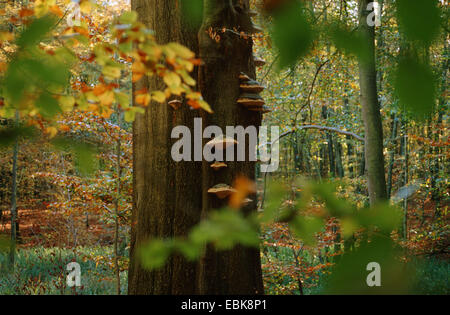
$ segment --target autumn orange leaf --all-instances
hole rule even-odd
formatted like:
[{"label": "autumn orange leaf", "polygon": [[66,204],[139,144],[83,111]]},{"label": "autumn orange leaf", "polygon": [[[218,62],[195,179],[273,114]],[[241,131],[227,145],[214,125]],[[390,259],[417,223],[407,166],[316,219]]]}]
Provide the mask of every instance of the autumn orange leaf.
[{"label": "autumn orange leaf", "polygon": [[19,13],[20,18],[27,17],[34,15],[34,11],[30,9],[26,8],[24,8],[20,10]]},{"label": "autumn orange leaf", "polygon": [[144,76],[146,72],[146,68],[144,64],[141,62],[137,61],[132,64],[132,79],[133,83],[137,82],[138,81]]},{"label": "autumn orange leaf", "polygon": [[145,94],[140,94],[135,97],[135,99],[136,103],[141,105],[146,106],[148,105],[151,99],[151,96],[147,93]]},{"label": "autumn orange leaf", "polygon": [[54,14],[59,17],[63,17],[64,13],[61,10],[59,6],[55,5],[54,5],[50,7],[49,6],[49,11],[53,13]]},{"label": "autumn orange leaf", "polygon": [[229,204],[231,207],[236,209],[240,208],[243,204],[248,195],[255,193],[256,193],[256,184],[251,180],[244,176],[240,176],[236,178],[233,188],[234,187],[236,190],[236,192],[232,194],[229,200]]},{"label": "autumn orange leaf", "polygon": [[106,92],[107,88],[105,85],[101,84],[100,84],[96,86],[95,86],[93,90],[93,92],[95,96],[99,96]]}]

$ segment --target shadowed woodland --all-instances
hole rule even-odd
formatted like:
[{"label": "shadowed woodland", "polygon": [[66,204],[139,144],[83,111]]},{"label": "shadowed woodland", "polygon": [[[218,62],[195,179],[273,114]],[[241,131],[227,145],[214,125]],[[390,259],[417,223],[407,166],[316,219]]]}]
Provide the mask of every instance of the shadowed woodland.
[{"label": "shadowed woodland", "polygon": [[[219,294],[223,295],[400,294],[449,294],[449,135],[448,130],[449,8],[447,0],[122,0],[107,1],[96,0],[7,0],[0,3],[0,294]],[[202,132],[211,127],[243,126],[234,140],[214,132],[203,137],[198,160],[195,138],[188,138],[192,151],[179,150],[187,159],[176,161],[174,128],[185,125],[193,135],[197,118]],[[214,154],[224,153],[245,143],[244,162],[234,150],[233,160],[202,158],[203,148]],[[70,287],[66,281],[68,262],[80,263],[82,274],[81,286]],[[381,267],[381,286],[369,286],[367,265],[374,261]],[[266,143],[252,142],[250,127],[269,129]],[[263,143],[271,155],[269,160],[260,152]],[[265,172],[267,164],[276,165],[274,171]]]}]

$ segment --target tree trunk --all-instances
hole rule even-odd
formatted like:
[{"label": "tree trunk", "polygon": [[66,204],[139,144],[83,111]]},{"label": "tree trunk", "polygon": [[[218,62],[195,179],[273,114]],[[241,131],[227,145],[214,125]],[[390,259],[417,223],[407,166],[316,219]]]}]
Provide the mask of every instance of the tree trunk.
[{"label": "tree trunk", "polygon": [[343,178],[345,175],[342,159],[342,147],[341,143],[337,140],[336,141],[335,150],[336,150],[335,154],[336,158],[336,170],[338,177]]},{"label": "tree trunk", "polygon": [[[239,73],[243,72],[255,79],[255,66],[253,61],[252,38],[241,38],[233,29],[250,33],[253,25],[248,14],[249,0],[204,0],[204,17],[202,26],[199,33],[199,45],[200,57],[204,63],[199,70],[199,85],[203,96],[213,109],[214,114],[203,114],[204,126],[215,125],[220,127],[224,132],[226,126],[254,126],[258,128],[261,123],[261,113],[250,111],[236,103],[240,93]],[[263,288],[259,249],[238,246],[231,250],[220,252],[215,251],[212,247],[208,247],[199,264],[199,274],[198,281],[200,294],[263,294]],[[227,201],[219,200],[213,195],[206,193],[209,188],[220,183],[232,185],[235,178],[240,174],[254,180],[255,174],[255,163],[248,160],[249,146],[246,144],[246,160],[241,162],[233,161],[226,161],[228,167],[218,172],[212,171],[209,162],[203,161],[203,200],[202,215],[206,216],[213,209],[223,208]],[[245,214],[256,210],[256,196],[250,196],[254,201],[243,209]],[[211,38],[209,30],[216,32],[219,37]],[[222,32],[225,27],[226,31]]]},{"label": "tree trunk", "polygon": [[365,151],[365,146],[363,143],[362,148],[362,152],[357,154],[359,155],[359,176],[364,176],[366,172],[366,168]]},{"label": "tree trunk", "polygon": [[[185,104],[176,111],[166,104],[151,103],[147,108],[145,114],[137,116],[133,128],[134,171],[133,176],[134,185],[132,220],[132,231],[129,276],[129,294],[196,294],[196,283],[197,267],[195,263],[189,262],[178,256],[172,257],[163,268],[153,271],[144,270],[139,262],[137,251],[140,245],[151,237],[165,238],[170,237],[180,237],[188,234],[189,230],[199,222],[200,217],[202,192],[199,183],[201,176],[201,162],[182,161],[175,163],[171,156],[171,145],[176,140],[171,139],[172,128],[178,125],[183,125],[193,130],[193,122],[198,113],[189,109]],[[197,30],[181,16],[181,5],[189,1],[165,0],[132,0],[132,9],[138,12],[139,20],[155,32],[156,39],[159,43],[178,42],[198,53]],[[162,80],[153,77],[140,80],[132,88],[138,90],[145,87],[150,91],[163,88]]]},{"label": "tree trunk", "polygon": [[[355,177],[354,176],[354,169],[355,161],[353,145],[351,141],[351,137],[348,135],[346,136],[347,152],[347,160],[349,176],[351,178]],[[344,107],[345,113],[351,117],[351,113],[348,95],[348,89],[346,85],[344,103]]]},{"label": "tree trunk", "polygon": [[[404,133],[404,186],[408,185],[409,178],[408,171],[409,173],[408,166],[409,161],[408,142],[408,135],[407,130],[408,132],[407,124],[405,124]],[[407,230],[408,208],[408,196],[405,196],[404,200],[403,201],[403,209],[404,213],[403,214],[402,231],[402,235],[404,239],[407,239],[408,232]]]},{"label": "tree trunk", "polygon": [[360,15],[359,26],[362,33],[365,37],[369,55],[367,59],[360,58],[359,65],[361,102],[363,118],[365,130],[365,156],[368,178],[368,184],[370,204],[372,205],[387,198],[386,182],[385,177],[383,149],[383,135],[380,111],[377,92],[377,87],[375,61],[375,56],[374,27],[369,26],[367,22],[367,17],[370,12],[366,10],[370,0],[360,0],[359,15]]},{"label": "tree trunk", "polygon": [[294,166],[295,173],[300,172],[298,173],[302,173],[306,170],[305,169],[303,162],[303,155],[302,148],[304,145],[304,136],[301,136],[301,139],[300,136],[296,133],[295,132],[294,137],[295,141],[293,145],[294,163],[295,168]]},{"label": "tree trunk", "polygon": [[[441,79],[441,87],[439,95],[438,111],[436,124],[438,128],[435,133],[434,141],[439,142],[441,137],[443,136],[441,125],[443,121],[443,117],[445,113],[447,101],[446,92],[448,88],[448,71],[450,62],[448,57],[449,55],[449,51],[448,42],[444,39],[444,44],[443,55],[447,57],[442,61],[441,72],[442,70]],[[440,166],[444,163],[440,163],[441,150],[439,146],[434,147],[434,151],[432,147],[430,149],[430,153],[435,155],[432,167],[431,168],[431,181],[432,199],[435,203],[435,211],[437,215],[441,215],[439,210],[441,201],[439,191],[437,185],[437,180],[439,177]]]},{"label": "tree trunk", "polygon": [[330,174],[329,174],[333,179],[336,175],[336,165],[334,151],[333,135],[329,132],[327,132],[327,141],[328,153],[330,169]]},{"label": "tree trunk", "polygon": [[[331,160],[331,156],[330,159],[327,153],[327,144],[322,143],[320,146],[320,169],[321,177],[327,178],[329,174],[328,169],[328,165],[329,163],[328,158]],[[322,106],[322,112],[321,110],[322,119],[326,121],[327,117],[328,117],[327,108],[326,106]],[[329,137],[327,133],[324,139],[327,139],[327,142],[329,146]],[[332,167],[330,164],[330,172]]]},{"label": "tree trunk", "polygon": [[396,140],[397,134],[398,119],[394,113],[392,116],[393,121],[392,123],[391,142],[392,148],[389,154],[388,172],[387,177],[387,198],[389,199],[391,196],[392,186],[393,168],[395,160],[395,150],[397,142]]},{"label": "tree trunk", "polygon": [[[17,135],[16,137],[13,150],[12,173],[11,201],[11,241],[9,257],[9,263],[11,268],[14,268],[15,260],[15,256],[17,237],[18,226],[17,207],[17,167],[18,159],[19,143],[19,139]],[[19,118],[19,114],[16,110],[15,124],[18,128]]]},{"label": "tree trunk", "polygon": [[121,129],[121,113],[118,107],[117,112],[119,130],[116,145],[116,153],[117,155],[116,160],[117,182],[117,189],[115,201],[114,226],[114,264],[116,280],[116,294],[119,295],[121,294],[121,285],[120,276],[119,257],[118,249],[119,241],[119,212],[121,192],[121,140],[120,135]]}]

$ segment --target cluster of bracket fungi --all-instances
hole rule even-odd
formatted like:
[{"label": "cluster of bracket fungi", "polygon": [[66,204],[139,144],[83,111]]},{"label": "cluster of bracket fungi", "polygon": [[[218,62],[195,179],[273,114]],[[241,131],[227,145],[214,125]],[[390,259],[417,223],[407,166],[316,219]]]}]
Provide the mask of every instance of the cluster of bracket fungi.
[{"label": "cluster of bracket fungi", "polygon": [[[238,99],[237,103],[243,106],[247,109],[251,111],[257,111],[263,113],[267,113],[271,111],[265,104],[264,99],[259,94],[266,88],[255,80],[250,78],[247,74],[241,72],[239,76],[240,84],[240,88],[241,94]],[[255,57],[254,62],[256,66],[261,66],[265,65],[265,61],[261,59]]]},{"label": "cluster of bracket fungi", "polygon": [[[228,147],[239,143],[235,140],[227,137],[223,135],[221,135],[209,141],[205,146],[212,148],[216,151],[220,150],[224,150]],[[208,193],[216,195],[219,199],[223,199],[227,197],[236,191],[234,188],[226,184],[217,184],[208,190]],[[227,163],[216,161],[210,166],[214,171],[219,171],[227,167]]]},{"label": "cluster of bracket fungi", "polygon": [[[263,114],[272,111],[267,107],[266,107],[263,99],[259,94],[266,88],[244,73],[240,73],[239,77],[241,93],[237,101],[239,105],[244,106],[247,110],[260,112]],[[239,143],[235,140],[222,135],[213,139],[206,144],[206,146],[214,147],[215,150],[224,150],[228,147]],[[208,189],[208,193],[216,195],[220,199],[226,198],[237,191],[235,189],[227,184],[220,183]],[[209,166],[214,170],[218,172],[228,167],[226,163],[218,161],[216,161]],[[256,67],[261,67],[265,65],[265,61],[254,56],[254,63]],[[252,202],[252,199],[247,198],[241,203],[245,205]],[[253,32],[262,31],[253,24],[254,29]],[[256,12],[252,11],[248,14],[252,16],[256,15]]]},{"label": "cluster of bracket fungi", "polygon": [[[211,148],[210,149],[214,148],[214,150],[224,150],[229,147],[239,143],[235,140],[222,135],[211,140],[205,145]],[[214,186],[208,189],[208,193],[213,194],[220,199],[224,199],[232,194],[237,192],[235,188],[231,187],[230,185],[221,183]],[[216,161],[209,166],[215,171],[220,171],[227,167],[227,163]],[[242,206],[252,202],[252,199],[247,198],[242,201]]]}]

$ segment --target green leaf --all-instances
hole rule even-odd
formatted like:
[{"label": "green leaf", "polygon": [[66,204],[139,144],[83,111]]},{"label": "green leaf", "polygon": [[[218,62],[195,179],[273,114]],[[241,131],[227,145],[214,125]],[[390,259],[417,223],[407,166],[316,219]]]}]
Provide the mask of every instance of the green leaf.
[{"label": "green leaf", "polygon": [[233,248],[235,245],[240,244],[247,246],[259,246],[259,241],[258,232],[255,225],[247,219],[243,217],[241,213],[230,209],[222,209],[211,213],[208,219],[201,222],[200,224],[193,228],[189,236],[189,239],[196,244],[202,244],[213,243],[217,250],[227,250]]},{"label": "green leaf", "polygon": [[53,60],[46,60],[47,62],[42,62],[42,60],[30,59],[25,59],[21,61],[24,71],[26,71],[24,74],[28,79],[33,78],[36,84],[40,86],[44,87],[49,84],[53,84],[62,85],[68,82],[69,76],[69,72],[67,68],[62,64]]},{"label": "green leaf", "polygon": [[[411,281],[413,278],[413,274],[401,261],[398,255],[395,245],[391,239],[387,237],[383,238],[374,238],[368,243],[364,243],[355,249],[355,251],[344,254],[333,269],[331,274],[325,283],[324,294],[405,294],[409,292]],[[372,272],[367,270],[367,265],[372,262],[376,262],[380,265],[381,286],[377,286],[369,287],[366,282],[367,276]]]},{"label": "green leaf", "polygon": [[134,121],[136,116],[136,113],[140,113],[143,114],[145,113],[145,109],[140,107],[129,107],[127,111],[124,112],[124,117],[125,121],[129,123]]},{"label": "green leaf", "polygon": [[54,25],[54,19],[49,16],[44,16],[44,17],[34,20],[19,36],[16,42],[19,48],[23,48],[31,46],[36,44],[40,42],[51,29]]},{"label": "green leaf", "polygon": [[314,245],[317,240],[314,235],[319,232],[323,229],[324,225],[323,219],[316,217],[309,216],[309,217],[300,216],[296,216],[294,219],[289,222],[289,226],[296,235],[301,239],[308,245]]},{"label": "green leaf", "polygon": [[118,105],[119,103],[122,109],[126,109],[130,107],[130,100],[131,102],[129,95],[125,93],[121,92],[115,92],[115,95]]},{"label": "green leaf", "polygon": [[433,112],[435,105],[435,97],[436,93],[435,80],[431,67],[420,62],[416,58],[407,57],[400,60],[396,73],[396,78],[395,82],[396,92],[400,101],[400,105],[404,105],[415,117],[423,119]]},{"label": "green leaf", "polygon": [[345,53],[356,56],[361,60],[364,61],[368,60],[370,52],[367,43],[363,36],[360,32],[356,31],[351,31],[344,28],[340,26],[335,26],[330,30],[331,37],[337,48],[344,51]]},{"label": "green leaf", "polygon": [[85,176],[91,174],[96,170],[98,166],[98,162],[96,158],[96,151],[95,147],[91,144],[77,140],[68,138],[59,137],[52,140],[52,144],[57,148],[65,151],[69,151],[73,154],[75,162],[75,166],[80,174]]},{"label": "green leaf", "polygon": [[88,175],[93,173],[97,167],[97,160],[95,154],[96,153],[92,145],[84,143],[80,143],[74,146],[75,164],[79,172],[83,175]]},{"label": "green leaf", "polygon": [[125,24],[132,24],[137,21],[137,17],[138,17],[137,13],[134,11],[129,11],[122,14],[119,19],[120,23]]},{"label": "green leaf", "polygon": [[270,222],[275,220],[280,213],[280,209],[282,208],[282,204],[287,193],[283,186],[277,182],[271,182],[267,188],[267,196],[265,201],[264,210],[261,218],[261,222]]},{"label": "green leaf", "polygon": [[420,41],[427,46],[439,35],[441,18],[438,6],[438,0],[397,0],[396,2],[398,19],[400,24],[400,28],[405,34],[408,39]]},{"label": "green leaf", "polygon": [[170,240],[166,240],[154,239],[156,240],[151,240],[139,249],[139,254],[140,260],[144,268],[152,270],[157,269],[163,267],[167,260],[171,254],[173,249],[173,242]]},{"label": "green leaf", "polygon": [[350,216],[355,213],[355,209],[353,205],[342,199],[337,198],[335,194],[335,186],[331,183],[319,183],[312,186],[313,192],[317,194],[325,203],[326,207],[332,216],[337,217],[341,217]]},{"label": "green leaf", "polygon": [[374,226],[381,232],[385,233],[386,235],[390,235],[391,232],[399,228],[402,220],[402,212],[397,208],[392,206],[387,203],[382,203],[368,209],[362,209],[356,214],[355,218],[361,226],[366,227]]},{"label": "green leaf", "polygon": [[189,27],[196,29],[197,27],[201,25],[203,17],[203,0],[182,0],[181,3],[181,9],[183,16],[184,16]]},{"label": "green leaf", "polygon": [[279,51],[279,68],[283,68],[292,66],[303,56],[308,52],[313,40],[313,33],[303,11],[303,7],[300,1],[291,1],[276,11],[273,15],[273,24],[272,37],[275,45]]},{"label": "green leaf", "polygon": [[203,245],[188,241],[175,241],[175,245],[174,245],[177,251],[181,253],[183,256],[192,261],[198,259],[202,253],[204,249]]},{"label": "green leaf", "polygon": [[8,70],[2,83],[4,87],[5,95],[10,101],[13,105],[19,103],[22,99],[27,83],[26,79],[22,72],[20,68],[22,63],[17,60],[13,60],[9,65]]},{"label": "green leaf", "polygon": [[47,118],[51,118],[57,114],[62,112],[62,111],[59,105],[58,101],[49,94],[45,92],[42,92],[40,96],[36,102],[36,106],[39,110],[42,115]]},{"label": "green leaf", "polygon": [[5,146],[5,147],[13,145],[18,137],[31,138],[35,137],[35,129],[32,127],[18,126],[20,127],[10,127],[2,128],[0,131],[0,147]]}]

